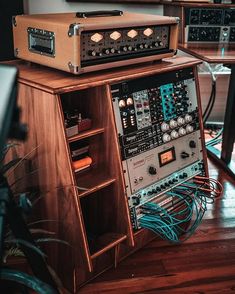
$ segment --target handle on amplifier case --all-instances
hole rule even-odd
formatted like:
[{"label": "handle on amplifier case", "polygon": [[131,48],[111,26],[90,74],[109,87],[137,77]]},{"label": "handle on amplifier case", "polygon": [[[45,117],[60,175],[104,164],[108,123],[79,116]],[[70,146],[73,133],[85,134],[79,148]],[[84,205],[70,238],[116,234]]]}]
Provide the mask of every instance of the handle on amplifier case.
[{"label": "handle on amplifier case", "polygon": [[76,17],[81,18],[97,17],[108,16],[119,16],[123,15],[123,11],[119,10],[101,10],[97,11],[82,12],[78,12],[76,13]]}]

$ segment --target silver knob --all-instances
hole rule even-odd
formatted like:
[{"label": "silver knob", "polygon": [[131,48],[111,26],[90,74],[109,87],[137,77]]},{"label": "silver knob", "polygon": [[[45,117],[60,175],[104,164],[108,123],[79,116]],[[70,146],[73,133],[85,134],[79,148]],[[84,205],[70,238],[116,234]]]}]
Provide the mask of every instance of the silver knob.
[{"label": "silver knob", "polygon": [[178,132],[174,130],[171,132],[171,138],[174,139],[178,138],[179,136]]},{"label": "silver knob", "polygon": [[186,128],[186,132],[189,133],[193,132],[194,129],[192,125],[187,125]]},{"label": "silver knob", "polygon": [[185,122],[184,118],[180,117],[178,117],[177,120],[177,122],[179,126],[184,124]]},{"label": "silver knob", "polygon": [[169,124],[168,124],[165,122],[164,121],[161,125],[161,129],[164,133],[165,132],[169,130]]},{"label": "silver knob", "polygon": [[183,136],[186,135],[186,130],[185,129],[181,127],[178,132],[179,134],[179,136]]},{"label": "silver knob", "polygon": [[173,120],[170,120],[169,124],[171,129],[178,127],[177,126],[177,122],[176,121],[172,119]]},{"label": "silver knob", "polygon": [[169,142],[171,139],[170,135],[166,133],[163,135],[163,142]]},{"label": "silver knob", "polygon": [[193,119],[191,115],[187,114],[185,116],[185,121],[186,123],[190,123],[192,120]]}]

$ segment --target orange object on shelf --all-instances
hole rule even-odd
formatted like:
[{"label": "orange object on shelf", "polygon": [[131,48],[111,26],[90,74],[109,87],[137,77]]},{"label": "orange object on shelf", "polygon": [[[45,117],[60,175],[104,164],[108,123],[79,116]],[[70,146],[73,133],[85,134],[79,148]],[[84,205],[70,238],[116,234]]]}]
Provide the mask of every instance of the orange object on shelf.
[{"label": "orange object on shelf", "polygon": [[85,157],[76,161],[72,162],[73,168],[75,171],[76,172],[86,168],[90,166],[92,162],[92,158],[88,156]]}]

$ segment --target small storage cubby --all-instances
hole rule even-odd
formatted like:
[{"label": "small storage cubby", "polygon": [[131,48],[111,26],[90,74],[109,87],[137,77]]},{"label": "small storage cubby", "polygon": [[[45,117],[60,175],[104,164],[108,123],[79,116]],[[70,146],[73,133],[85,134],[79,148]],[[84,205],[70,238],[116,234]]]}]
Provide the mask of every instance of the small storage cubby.
[{"label": "small storage cubby", "polygon": [[120,215],[120,206],[117,200],[115,190],[115,183],[108,186],[93,193],[88,196],[81,199],[81,205],[82,211],[90,253],[92,258],[93,258],[114,247],[122,241],[126,239],[126,231],[121,224],[119,217]]},{"label": "small storage cubby", "polygon": [[78,189],[78,193],[79,197],[83,197],[90,194],[97,190],[101,189],[116,181],[116,177],[111,173],[111,167],[110,162],[106,160],[106,156],[105,154],[109,152],[109,145],[105,145],[105,134],[98,134],[100,135],[93,136],[82,140],[76,141],[77,144],[81,143],[81,147],[82,146],[88,147],[88,152],[86,153],[92,161],[89,167],[84,169],[77,172],[73,169]]},{"label": "small storage cubby", "polygon": [[61,104],[64,115],[65,123],[68,115],[71,120],[73,125],[73,120],[76,120],[76,115],[77,117],[78,130],[77,134],[69,136],[68,137],[69,142],[76,141],[77,139],[81,139],[88,136],[92,136],[104,132],[105,123],[105,119],[100,119],[105,117],[106,106],[103,98],[105,95],[105,87],[98,87],[96,88],[91,88],[79,91],[72,92],[61,95]]}]

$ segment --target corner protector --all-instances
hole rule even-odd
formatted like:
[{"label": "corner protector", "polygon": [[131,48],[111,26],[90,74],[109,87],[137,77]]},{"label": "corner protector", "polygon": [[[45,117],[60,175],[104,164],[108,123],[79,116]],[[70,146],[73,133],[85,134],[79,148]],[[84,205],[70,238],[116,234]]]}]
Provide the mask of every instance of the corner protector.
[{"label": "corner protector", "polygon": [[180,22],[180,17],[175,17],[177,23],[179,24]]},{"label": "corner protector", "polygon": [[74,24],[70,24],[68,32],[68,36],[71,37],[77,35],[81,34],[80,33],[80,24],[78,23],[72,23]]},{"label": "corner protector", "polygon": [[80,73],[80,67],[76,65],[74,65],[70,62],[68,62],[68,67],[70,72],[74,74],[76,74]]}]

